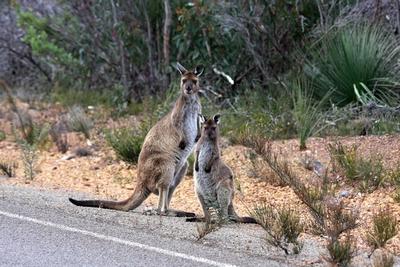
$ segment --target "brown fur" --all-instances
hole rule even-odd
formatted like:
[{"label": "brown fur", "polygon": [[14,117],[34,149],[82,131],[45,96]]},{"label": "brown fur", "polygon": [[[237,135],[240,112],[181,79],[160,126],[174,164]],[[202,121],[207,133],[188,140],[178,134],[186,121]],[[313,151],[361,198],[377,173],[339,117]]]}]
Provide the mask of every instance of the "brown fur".
[{"label": "brown fur", "polygon": [[192,149],[185,146],[188,144],[194,144],[194,140],[187,140],[190,136],[188,137],[185,127],[185,122],[190,111],[198,109],[199,114],[201,111],[200,101],[197,94],[199,90],[198,81],[199,72],[195,69],[194,71],[188,71],[180,65],[178,70],[181,72],[181,93],[176,102],[173,109],[164,117],[154,125],[148,133],[144,141],[138,161],[138,174],[136,187],[132,196],[125,200],[120,202],[95,200],[79,201],[70,198],[71,203],[81,206],[89,206],[128,211],[136,208],[152,193],[159,195],[159,200],[158,211],[162,214],[168,214],[174,216],[194,216],[194,213],[176,212],[169,210],[169,205],[174,191],[184,176],[188,165],[185,158],[181,158],[182,155],[186,156],[183,149]]}]

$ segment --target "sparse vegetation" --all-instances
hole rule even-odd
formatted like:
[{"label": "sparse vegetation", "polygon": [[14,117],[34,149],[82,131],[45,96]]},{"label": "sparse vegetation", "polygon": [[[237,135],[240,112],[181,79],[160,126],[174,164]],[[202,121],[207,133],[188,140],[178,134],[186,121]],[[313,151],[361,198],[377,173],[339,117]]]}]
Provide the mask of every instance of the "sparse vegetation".
[{"label": "sparse vegetation", "polygon": [[0,174],[6,175],[8,177],[15,177],[15,172],[17,167],[17,163],[16,162],[4,161],[0,161]]},{"label": "sparse vegetation", "polygon": [[256,219],[266,232],[266,240],[268,243],[281,249],[287,254],[298,254],[302,248],[302,243],[298,239],[299,235],[303,232],[304,227],[300,220],[300,217],[295,210],[288,208],[274,208],[264,203],[253,208],[250,212],[251,216]]},{"label": "sparse vegetation", "polygon": [[235,144],[239,144],[254,149],[256,153],[260,154],[264,149],[265,144],[267,143],[269,139],[261,134],[255,132],[251,129],[246,127],[240,132],[235,136],[231,136],[231,142]]},{"label": "sparse vegetation", "polygon": [[38,152],[36,146],[28,143],[21,143],[20,148],[21,146],[22,154],[22,159],[24,170],[24,175],[27,180],[33,180],[36,174],[36,165],[38,157]]},{"label": "sparse vegetation", "polygon": [[6,135],[4,131],[0,130],[0,142],[5,140],[6,139]]},{"label": "sparse vegetation", "polygon": [[314,99],[312,93],[311,85],[306,82],[298,81],[293,84],[292,88],[293,92],[293,116],[296,123],[296,127],[300,142],[300,150],[306,150],[306,142],[309,137],[322,131],[328,124],[324,124],[324,113],[322,108],[325,103],[330,95],[330,91],[318,101]]},{"label": "sparse vegetation", "polygon": [[196,240],[199,241],[203,239],[209,234],[218,230],[221,226],[221,224],[217,221],[207,221],[203,223],[198,223],[196,226],[197,231]]},{"label": "sparse vegetation", "polygon": [[392,195],[392,198],[398,203],[400,203],[400,190],[398,187]]},{"label": "sparse vegetation", "polygon": [[[253,170],[252,169],[253,173],[252,176],[259,178],[265,181],[269,184],[276,186],[285,186],[286,184],[278,177],[277,177],[276,173],[271,170],[269,166],[262,157],[258,156],[260,155],[250,150],[249,154],[249,158],[251,162]],[[238,182],[238,179],[234,181]],[[264,143],[265,147],[266,143]]]},{"label": "sparse vegetation", "polygon": [[[63,133],[61,127],[62,127],[61,124],[56,124],[54,125],[53,125],[49,133],[52,139],[52,140],[56,145],[58,151],[63,154],[67,152],[69,148],[69,145],[68,140],[65,133]],[[65,128],[66,130],[66,126],[64,126]]]},{"label": "sparse vegetation", "polygon": [[372,265],[372,267],[393,267],[394,265],[394,257],[388,252],[383,251],[377,255],[374,255]]},{"label": "sparse vegetation", "polygon": [[311,186],[306,186],[296,175],[291,169],[286,161],[279,161],[277,155],[271,151],[270,144],[265,150],[263,154],[264,158],[271,168],[283,182],[289,185],[297,196],[307,207],[314,220],[313,231],[317,234],[322,234],[328,238],[328,249],[330,256],[327,261],[346,265],[351,260],[354,250],[353,242],[349,240],[343,243],[340,239],[340,236],[347,235],[349,231],[353,229],[357,226],[356,221],[358,214],[350,210],[347,210],[343,200],[334,197],[327,175],[323,177],[321,185]]},{"label": "sparse vegetation", "polygon": [[79,106],[73,106],[73,107],[69,109],[68,116],[68,120],[67,122],[70,129],[74,131],[80,132],[84,134],[85,138],[90,139],[90,132],[93,127],[93,122],[88,118],[83,109]]},{"label": "sparse vegetation", "polygon": [[398,231],[397,220],[396,218],[388,208],[384,208],[379,210],[378,212],[374,214],[372,224],[372,228],[367,235],[367,239],[370,244],[374,249],[379,248],[384,246],[388,240],[396,235]]},{"label": "sparse vegetation", "polygon": [[344,240],[340,240],[330,241],[327,246],[327,248],[329,252],[329,257],[324,257],[325,260],[335,266],[345,267],[349,265],[353,257],[355,252],[354,247],[354,243],[351,238],[347,236]]},{"label": "sparse vegetation", "polygon": [[334,143],[336,144],[331,144],[327,147],[333,163],[334,170],[338,172],[345,178],[351,181],[359,182],[359,186],[360,190],[364,192],[368,192],[372,191],[381,185],[382,185],[385,179],[385,176],[382,159],[380,156],[371,157],[370,159],[366,159],[360,156],[357,152],[357,146],[346,147],[339,142]]},{"label": "sparse vegetation", "polygon": [[128,163],[134,164],[137,163],[138,157],[141,150],[141,147],[145,137],[145,133],[141,130],[135,131],[129,128],[120,128],[106,133],[106,139],[108,143],[114,150],[118,158]]}]

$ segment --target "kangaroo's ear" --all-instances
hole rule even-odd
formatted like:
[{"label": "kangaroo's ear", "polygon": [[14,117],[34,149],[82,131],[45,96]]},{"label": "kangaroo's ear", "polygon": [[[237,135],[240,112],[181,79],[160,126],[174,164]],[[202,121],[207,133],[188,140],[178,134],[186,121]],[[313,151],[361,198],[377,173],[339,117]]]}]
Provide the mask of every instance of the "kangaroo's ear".
[{"label": "kangaroo's ear", "polygon": [[176,68],[180,73],[182,75],[187,72],[187,69],[184,67],[178,62],[176,64]]},{"label": "kangaroo's ear", "polygon": [[199,116],[200,124],[204,124],[207,119],[206,118],[206,117],[201,114],[199,114]]},{"label": "kangaroo's ear", "polygon": [[202,75],[204,71],[204,66],[202,65],[197,66],[194,70],[193,73],[198,77]]},{"label": "kangaroo's ear", "polygon": [[216,124],[219,124],[221,115],[219,114],[215,114],[217,115],[214,115],[213,119]]}]

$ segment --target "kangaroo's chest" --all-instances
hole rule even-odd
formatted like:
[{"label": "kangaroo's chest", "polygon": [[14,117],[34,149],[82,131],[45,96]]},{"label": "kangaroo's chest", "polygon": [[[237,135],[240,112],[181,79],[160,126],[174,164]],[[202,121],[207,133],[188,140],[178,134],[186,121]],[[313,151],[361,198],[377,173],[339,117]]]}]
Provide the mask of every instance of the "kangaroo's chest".
[{"label": "kangaroo's chest", "polygon": [[205,168],[209,161],[210,161],[213,150],[213,146],[206,142],[200,145],[202,146],[199,148],[198,161],[199,170],[194,172],[195,184],[196,192],[207,198],[213,197],[215,194],[215,183],[212,172],[206,173]]},{"label": "kangaroo's chest", "polygon": [[185,162],[191,153],[195,144],[195,140],[197,136],[198,132],[198,118],[200,111],[200,105],[196,104],[191,105],[186,108],[184,117],[183,126],[183,133],[185,137],[186,143],[187,141],[186,146],[180,153],[180,157],[182,162]]}]

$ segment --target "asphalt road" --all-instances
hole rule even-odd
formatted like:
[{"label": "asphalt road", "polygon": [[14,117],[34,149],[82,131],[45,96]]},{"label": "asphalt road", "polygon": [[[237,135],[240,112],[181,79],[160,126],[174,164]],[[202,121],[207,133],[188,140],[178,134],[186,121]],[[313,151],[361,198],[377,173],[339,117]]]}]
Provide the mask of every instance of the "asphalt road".
[{"label": "asphalt road", "polygon": [[93,208],[76,207],[69,203],[67,198],[71,196],[83,197],[75,192],[64,192],[0,185],[0,266],[7,266],[292,266],[303,265],[308,259],[318,259],[318,250],[306,248],[313,244],[305,244],[306,253],[300,258],[296,256],[285,257],[283,253],[272,247],[268,247],[263,239],[264,234],[258,225],[228,225],[211,234],[201,241],[196,241],[196,223],[187,223],[181,218],[176,218],[142,215],[141,211],[131,212],[123,212]]}]

